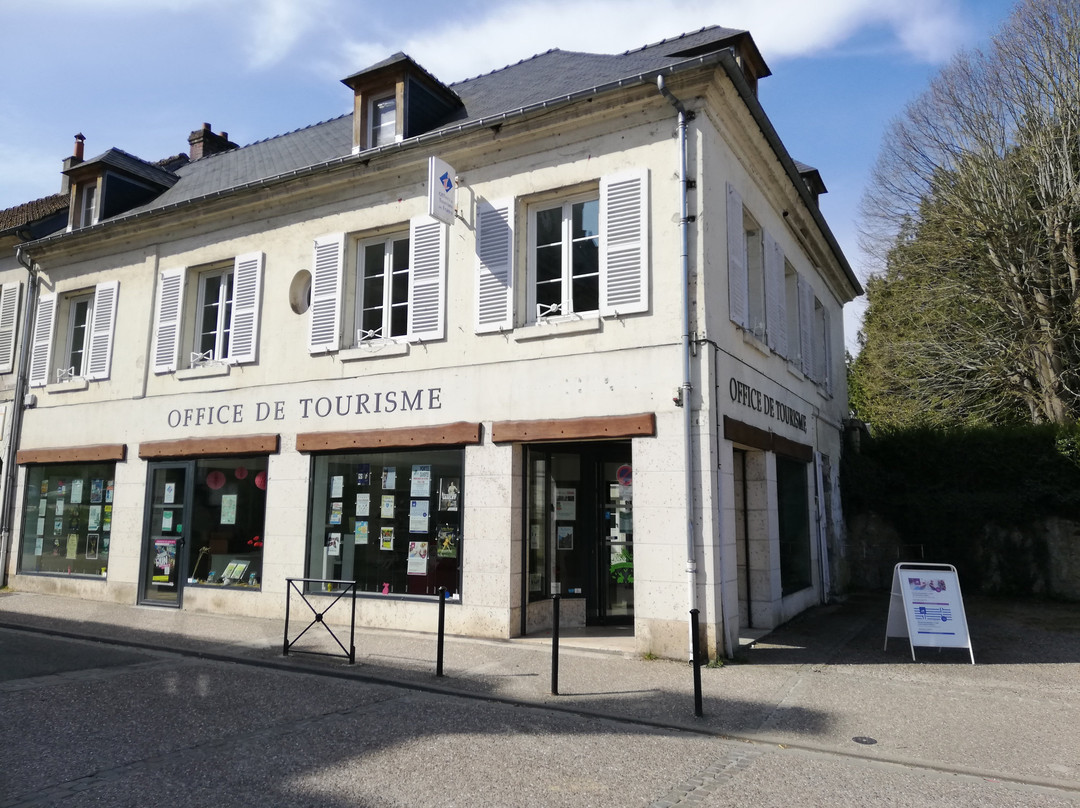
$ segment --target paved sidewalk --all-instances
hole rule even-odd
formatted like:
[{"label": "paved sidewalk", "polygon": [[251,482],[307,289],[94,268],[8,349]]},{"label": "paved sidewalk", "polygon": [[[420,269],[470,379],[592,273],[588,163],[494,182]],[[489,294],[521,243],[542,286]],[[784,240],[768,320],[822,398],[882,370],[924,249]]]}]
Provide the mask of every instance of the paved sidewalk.
[{"label": "paved sidewalk", "polygon": [[[1080,605],[973,598],[966,603],[976,662],[971,666],[966,650],[919,650],[913,663],[906,640],[892,639],[883,650],[888,595],[857,595],[844,603],[816,608],[764,638],[734,663],[702,670],[704,717],[694,717],[692,668],[681,662],[642,659],[629,653],[581,647],[582,639],[562,643],[558,697],[551,695],[550,641],[534,639],[499,641],[446,637],[443,678],[435,677],[436,635],[357,629],[357,662],[298,653],[282,656],[283,622],[92,602],[56,596],[0,592],[0,625],[255,664],[386,683],[705,733],[769,748],[796,748],[829,755],[1047,787],[1062,799],[1080,799]],[[315,641],[324,627],[316,625],[309,633]]]}]

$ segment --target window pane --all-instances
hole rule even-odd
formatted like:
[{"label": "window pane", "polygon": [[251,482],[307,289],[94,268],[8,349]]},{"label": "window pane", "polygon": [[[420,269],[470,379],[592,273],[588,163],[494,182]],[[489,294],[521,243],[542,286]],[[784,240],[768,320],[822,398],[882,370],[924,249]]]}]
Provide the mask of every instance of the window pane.
[{"label": "window pane", "polygon": [[229,356],[231,327],[231,320],[233,300],[233,274],[230,272],[223,277],[223,299],[224,305],[221,307],[218,328],[220,335],[218,356],[224,358]]},{"label": "window pane", "polygon": [[85,352],[91,302],[88,297],[72,301],[71,329],[70,340],[70,350],[68,360],[68,366],[74,369],[74,376],[81,376],[84,371],[83,363]]},{"label": "window pane", "polygon": [[[392,595],[436,595],[440,586],[452,594],[460,592],[460,574],[463,452],[459,449],[323,455],[314,458],[311,516],[308,555],[308,577],[337,580],[356,580],[359,592]],[[316,590],[332,587],[315,585]]]},{"label": "window pane", "polygon": [[217,352],[217,346],[219,311],[219,304],[221,293],[221,275],[209,275],[202,278],[203,297],[203,305],[200,314],[199,337],[196,350],[201,353],[213,352],[213,358],[220,358]]},{"label": "window pane", "polygon": [[575,278],[572,283],[572,299],[571,312],[581,313],[599,310],[599,279],[597,275],[583,278]]},{"label": "window pane", "polygon": [[379,146],[394,142],[396,135],[396,99],[391,97],[374,102],[372,106],[372,146]]},{"label": "window pane", "polygon": [[536,252],[536,274],[538,282],[542,282],[561,279],[562,275],[561,256],[561,245],[538,248]]},{"label": "window pane", "polygon": [[187,579],[197,583],[251,587],[261,585],[266,502],[268,457],[250,457],[246,458],[203,458],[196,463],[190,530],[191,550],[188,555]]},{"label": "window pane", "polygon": [[562,206],[536,212],[536,243],[538,247],[553,244],[560,244],[562,240]]},{"label": "window pane", "polygon": [[23,512],[21,544],[19,548],[19,573],[38,573],[101,576],[107,571],[111,535],[115,463],[96,464],[61,464],[28,467]]},{"label": "window pane", "polygon": [[593,238],[599,236],[599,200],[590,200],[576,203],[572,207],[572,238],[575,240],[583,238]]}]

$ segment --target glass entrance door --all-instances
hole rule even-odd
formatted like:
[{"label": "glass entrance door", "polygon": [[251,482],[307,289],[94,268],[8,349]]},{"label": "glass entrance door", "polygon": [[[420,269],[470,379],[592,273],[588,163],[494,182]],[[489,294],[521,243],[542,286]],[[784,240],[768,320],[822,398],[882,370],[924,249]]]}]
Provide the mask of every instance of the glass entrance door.
[{"label": "glass entrance door", "polygon": [[144,541],[140,590],[140,602],[146,604],[180,607],[182,599],[183,577],[180,571],[187,568],[186,557],[187,516],[190,509],[190,474],[193,465],[189,462],[152,464],[150,468],[144,529]]},{"label": "glass entrance door", "polygon": [[601,490],[605,493],[602,515],[598,572],[600,580],[597,588],[600,599],[598,611],[604,622],[622,622],[632,620],[634,612],[633,519],[632,467],[627,456],[624,462],[617,460],[605,460],[602,464]]}]

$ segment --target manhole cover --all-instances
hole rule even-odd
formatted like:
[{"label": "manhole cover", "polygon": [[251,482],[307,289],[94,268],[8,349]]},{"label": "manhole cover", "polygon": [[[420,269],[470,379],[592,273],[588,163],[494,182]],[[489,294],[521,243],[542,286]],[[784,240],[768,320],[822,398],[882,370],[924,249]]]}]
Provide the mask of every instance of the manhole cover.
[{"label": "manhole cover", "polygon": [[874,745],[878,742],[874,738],[866,736],[856,736],[851,739],[856,743],[864,745]]}]

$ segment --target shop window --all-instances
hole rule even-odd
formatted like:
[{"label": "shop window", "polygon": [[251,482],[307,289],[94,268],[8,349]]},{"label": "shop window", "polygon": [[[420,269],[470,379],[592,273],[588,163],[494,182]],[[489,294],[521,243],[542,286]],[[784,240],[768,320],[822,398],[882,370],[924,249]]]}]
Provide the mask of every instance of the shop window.
[{"label": "shop window", "polygon": [[[309,351],[315,354],[384,341],[415,342],[442,339],[445,335],[445,286],[447,255],[446,225],[425,216],[410,221],[409,230],[375,237],[354,239],[343,234],[329,234],[315,240],[309,314]],[[346,251],[355,251],[355,271],[345,277]],[[350,325],[343,340],[341,332],[342,321]]]},{"label": "shop window", "polygon": [[811,586],[811,559],[807,464],[777,454],[776,463],[780,564],[782,594],[786,596]]},{"label": "shop window", "polygon": [[[256,360],[259,331],[264,256],[261,252],[238,256],[227,264],[167,270],[159,276],[154,318],[153,364],[155,373],[173,372],[178,369],[213,364],[235,364],[250,363]],[[190,313],[185,313],[184,298],[195,297],[195,307]]]},{"label": "shop window", "polygon": [[115,467],[113,463],[91,464],[72,463],[29,466],[27,470],[19,561],[19,572],[102,577],[107,573],[112,526]]},{"label": "shop window", "polygon": [[[31,386],[43,386],[52,382],[63,382],[78,378],[97,380],[108,379],[110,371],[118,293],[118,281],[99,283],[90,293],[84,290],[67,294],[44,294],[39,297],[32,334],[29,378]],[[53,345],[59,346],[54,354]]]},{"label": "shop window", "polygon": [[[649,224],[648,219],[648,171],[634,171],[599,179],[598,190],[537,198],[527,206],[527,237],[520,246],[527,254],[524,325],[567,318],[618,316],[648,311]],[[515,200],[490,201],[480,200],[477,209],[476,333],[507,331],[517,326],[515,280]]]},{"label": "shop window", "polygon": [[[358,592],[385,595],[436,596],[441,586],[452,596],[460,593],[463,496],[463,451],[457,449],[323,455],[314,456],[307,578],[356,581]],[[315,590],[331,589],[332,584],[312,585]]]}]

